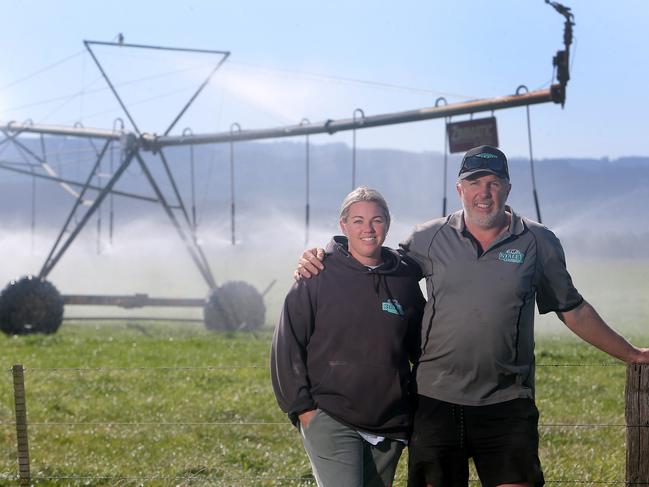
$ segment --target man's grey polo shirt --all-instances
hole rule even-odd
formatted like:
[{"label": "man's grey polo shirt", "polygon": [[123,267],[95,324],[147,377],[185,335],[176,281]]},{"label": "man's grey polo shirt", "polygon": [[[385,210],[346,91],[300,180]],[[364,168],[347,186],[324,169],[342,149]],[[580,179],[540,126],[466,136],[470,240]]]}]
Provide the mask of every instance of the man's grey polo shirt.
[{"label": "man's grey polo shirt", "polygon": [[417,386],[419,394],[453,403],[467,405],[487,405],[519,398],[534,397],[534,305],[535,297],[540,313],[568,311],[578,306],[584,300],[574,287],[566,267],[563,250],[557,237],[542,225],[517,215],[508,207],[512,215],[510,227],[480,256],[478,242],[466,230],[462,211],[419,225],[401,246],[409,256],[418,262],[426,278],[428,299],[422,322],[422,353],[417,370]]}]

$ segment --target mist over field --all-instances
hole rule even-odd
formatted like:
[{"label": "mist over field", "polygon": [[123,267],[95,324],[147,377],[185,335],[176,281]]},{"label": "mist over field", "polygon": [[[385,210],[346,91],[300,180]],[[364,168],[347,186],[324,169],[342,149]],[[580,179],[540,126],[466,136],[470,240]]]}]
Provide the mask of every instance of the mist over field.
[{"label": "mist over field", "polygon": [[[338,205],[351,187],[351,149],[343,144],[310,145],[311,180],[309,240],[305,242],[305,147],[302,142],[242,143],[235,146],[236,174],[236,246],[230,244],[229,146],[195,147],[195,197],[199,239],[219,284],[232,280],[246,280],[262,292],[275,281],[265,297],[268,325],[275,323],[284,297],[292,282],[291,274],[299,255],[306,246],[323,246],[337,230]],[[644,330],[649,319],[649,280],[649,218],[638,203],[649,200],[649,158],[536,161],[536,178],[543,222],[559,236],[565,247],[569,267],[579,290],[618,328],[635,332]],[[204,297],[209,289],[160,205],[117,197],[112,202],[114,221],[113,243],[108,239],[109,199],[104,201],[99,215],[93,217],[48,277],[63,294],[148,294],[152,297]],[[38,180],[32,218],[32,178],[1,171],[0,176],[0,256],[0,287],[17,277],[39,271],[75,199],[55,183]],[[406,237],[416,223],[441,216],[443,188],[443,155],[431,152],[419,153],[364,149],[357,152],[357,183],[379,188],[389,202],[394,220],[386,244],[393,246]],[[509,201],[514,210],[536,220],[528,159],[510,157],[510,170],[513,186]],[[201,309],[140,309],[66,307],[66,317],[97,315],[201,317]],[[51,165],[61,177],[83,181],[93,159],[78,148],[68,160],[62,156]],[[191,209],[188,147],[166,152],[186,205]],[[140,168],[133,164],[115,188],[151,195]],[[454,183],[460,157],[449,156],[447,187],[447,212],[459,208]],[[538,319],[538,332],[557,332],[564,327],[553,315]],[[146,157],[167,196],[172,194],[155,157]],[[109,170],[107,161],[98,181],[105,183]],[[11,154],[2,154],[3,160],[11,160]]]}]

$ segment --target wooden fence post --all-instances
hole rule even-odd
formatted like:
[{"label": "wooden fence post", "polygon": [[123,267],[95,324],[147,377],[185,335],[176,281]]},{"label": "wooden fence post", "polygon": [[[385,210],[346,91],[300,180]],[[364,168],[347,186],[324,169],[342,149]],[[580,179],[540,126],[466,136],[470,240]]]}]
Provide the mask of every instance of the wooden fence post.
[{"label": "wooden fence post", "polygon": [[27,416],[25,390],[24,383],[24,370],[22,365],[14,365],[12,369],[14,389],[15,411],[17,440],[17,453],[19,480],[19,486],[29,486],[31,482],[30,473],[27,422]]},{"label": "wooden fence post", "polygon": [[627,378],[625,395],[626,443],[627,449],[626,464],[626,479],[627,485],[638,485],[649,486],[649,364],[632,364],[627,367]]}]

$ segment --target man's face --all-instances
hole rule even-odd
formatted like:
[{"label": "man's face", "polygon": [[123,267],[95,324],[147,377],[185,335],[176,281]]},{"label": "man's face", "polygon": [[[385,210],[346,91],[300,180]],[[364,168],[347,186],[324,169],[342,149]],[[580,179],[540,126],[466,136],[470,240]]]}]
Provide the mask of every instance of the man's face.
[{"label": "man's face", "polygon": [[360,262],[367,265],[374,265],[370,260],[379,258],[381,254],[381,247],[385,240],[387,229],[387,224],[386,219],[379,205],[374,202],[361,201],[352,204],[345,220],[340,221],[341,228],[343,232],[348,238],[348,247],[351,254]]},{"label": "man's face", "polygon": [[465,218],[471,223],[483,229],[489,229],[501,224],[506,201],[512,185],[506,180],[492,174],[487,173],[482,175],[461,180],[457,183],[456,188],[461,199],[465,213]]}]

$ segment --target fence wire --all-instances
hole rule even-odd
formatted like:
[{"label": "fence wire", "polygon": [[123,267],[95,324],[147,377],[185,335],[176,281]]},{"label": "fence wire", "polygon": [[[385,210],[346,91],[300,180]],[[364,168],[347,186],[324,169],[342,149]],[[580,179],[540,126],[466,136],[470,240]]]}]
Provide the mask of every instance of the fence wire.
[{"label": "fence wire", "polygon": [[[208,468],[198,470],[189,475],[114,475],[44,475],[36,473],[30,477],[33,484],[45,482],[81,483],[104,482],[118,485],[122,483],[170,482],[186,484],[211,482],[228,485],[248,485],[294,483],[314,485],[316,481],[310,476],[271,476],[267,475],[237,476],[227,476],[210,475]],[[288,421],[243,420],[239,421],[39,421],[29,422],[29,426],[40,429],[56,427],[119,427],[128,428],[139,427],[165,429],[205,427],[232,428],[253,428],[262,427],[279,428],[274,434],[287,433],[294,433],[294,429]],[[102,367],[24,368],[25,374],[47,377],[54,375],[97,373],[122,373],[190,372],[231,371],[235,373],[240,370],[268,370],[268,365],[248,364],[231,364],[233,365],[148,367]],[[615,428],[648,428],[649,424],[635,425],[628,425],[620,423],[539,423],[539,428],[555,429],[564,428],[590,428],[594,429]],[[647,485],[621,480],[551,479],[545,479],[546,484],[601,485]],[[603,363],[558,363],[536,364],[537,368],[606,367],[624,367],[625,364],[605,362]],[[15,482],[20,480],[17,474],[10,472],[0,472],[0,480]],[[405,485],[406,478],[398,477],[394,479],[396,485]],[[1,426],[16,426],[16,421],[0,421]],[[480,480],[472,478],[469,483],[478,484]]]},{"label": "fence wire", "polygon": [[[192,477],[147,475],[149,476],[76,476],[31,476],[31,481],[65,481],[88,482],[100,481],[119,482],[171,481],[194,482],[204,482],[208,481],[221,483],[226,482],[257,482],[264,481],[277,482],[304,483],[315,484],[315,478],[297,477],[246,476],[236,477],[196,476]],[[615,480],[552,479],[545,479],[546,484],[600,485],[648,485],[644,482],[639,482]],[[19,477],[14,474],[0,474],[0,480],[18,481]],[[395,477],[395,483],[400,484],[407,482],[407,477]],[[470,478],[468,483],[479,484],[480,480],[476,478]]]}]

